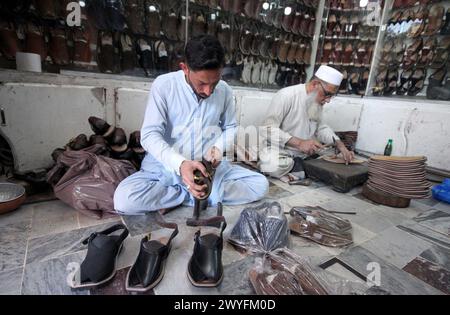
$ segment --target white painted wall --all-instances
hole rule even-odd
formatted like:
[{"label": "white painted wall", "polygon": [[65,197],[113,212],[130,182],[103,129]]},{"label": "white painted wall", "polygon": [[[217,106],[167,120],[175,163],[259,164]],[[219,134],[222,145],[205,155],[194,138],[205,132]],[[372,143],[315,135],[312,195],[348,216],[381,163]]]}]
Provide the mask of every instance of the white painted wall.
[{"label": "white painted wall", "polygon": [[357,144],[357,149],[373,153],[382,154],[388,138],[393,139],[393,155],[407,156],[423,155],[427,157],[429,165],[441,169],[450,170],[450,102],[434,102],[383,99],[382,101],[372,98],[366,98],[363,103],[363,107],[359,129],[359,138]]},{"label": "white painted wall", "polygon": [[146,108],[149,90],[139,89],[119,88],[115,90],[116,96],[116,126],[123,128],[126,134],[128,139],[130,133],[136,130],[140,130],[144,119],[145,108]]},{"label": "white painted wall", "polygon": [[0,87],[0,103],[5,115],[6,123],[1,125],[0,132],[9,143],[12,149],[15,160],[15,168],[20,171],[25,171],[52,166],[51,152],[58,147],[62,147],[72,138],[83,132],[88,136],[92,133],[88,123],[88,116],[93,115],[100,117],[105,117],[105,93],[104,88],[84,86],[55,86],[44,84],[26,84],[6,83]]},{"label": "white painted wall", "polygon": [[[0,86],[0,106],[5,111],[7,123],[0,126],[0,132],[11,144],[16,160],[16,170],[26,171],[51,165],[52,161],[50,155],[53,149],[64,145],[71,138],[83,132],[88,135],[91,133],[87,120],[88,116],[93,115],[106,118],[109,122],[125,129],[127,136],[133,131],[141,128],[151,82],[138,82],[134,79],[129,81],[115,78],[97,78],[67,75],[42,74],[38,76],[10,71],[0,71],[0,82],[7,82]],[[441,169],[450,170],[450,102],[444,102],[420,100],[406,100],[390,98],[361,98],[349,96],[336,98],[324,107],[324,120],[336,131],[358,131],[357,150],[369,153],[381,154],[389,137],[394,140],[393,155],[427,155],[429,165]],[[262,123],[275,91],[263,91],[252,89],[234,88],[238,120],[243,127]]]}]

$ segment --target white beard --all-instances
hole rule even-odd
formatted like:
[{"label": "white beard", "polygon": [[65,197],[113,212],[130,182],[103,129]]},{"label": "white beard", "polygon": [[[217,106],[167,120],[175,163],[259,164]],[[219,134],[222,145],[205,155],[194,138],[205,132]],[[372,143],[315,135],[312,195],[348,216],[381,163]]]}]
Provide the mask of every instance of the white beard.
[{"label": "white beard", "polygon": [[312,92],[308,97],[306,101],[307,107],[307,114],[309,119],[317,122],[321,120],[323,109],[323,107],[318,103],[316,101],[317,92]]}]

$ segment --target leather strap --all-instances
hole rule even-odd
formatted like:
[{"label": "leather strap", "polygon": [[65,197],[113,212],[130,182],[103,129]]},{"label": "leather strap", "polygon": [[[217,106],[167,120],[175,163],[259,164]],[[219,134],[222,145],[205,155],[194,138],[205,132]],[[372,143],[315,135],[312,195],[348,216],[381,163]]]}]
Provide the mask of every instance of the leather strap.
[{"label": "leather strap", "polygon": [[88,237],[82,241],[82,244],[85,245],[92,241],[98,234],[108,235],[115,231],[122,229],[124,229],[124,230],[120,235],[118,241],[119,244],[128,236],[129,232],[125,225],[121,224],[116,224],[102,231],[93,233]]},{"label": "leather strap", "polygon": [[179,231],[178,229],[178,225],[175,223],[168,222],[163,219],[162,215],[158,212],[156,212],[156,216],[155,221],[159,226],[170,229],[173,229],[173,231],[167,243],[167,246],[171,243],[172,239],[177,235]]}]

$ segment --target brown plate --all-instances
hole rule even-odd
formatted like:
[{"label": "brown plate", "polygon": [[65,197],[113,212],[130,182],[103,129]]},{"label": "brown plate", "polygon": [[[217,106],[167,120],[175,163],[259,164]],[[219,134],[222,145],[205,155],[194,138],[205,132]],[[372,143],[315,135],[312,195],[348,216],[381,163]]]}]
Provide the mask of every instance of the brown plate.
[{"label": "brown plate", "polygon": [[385,161],[404,162],[410,162],[425,161],[428,159],[424,156],[392,156],[374,155],[376,156],[372,156],[370,159],[377,161]]}]

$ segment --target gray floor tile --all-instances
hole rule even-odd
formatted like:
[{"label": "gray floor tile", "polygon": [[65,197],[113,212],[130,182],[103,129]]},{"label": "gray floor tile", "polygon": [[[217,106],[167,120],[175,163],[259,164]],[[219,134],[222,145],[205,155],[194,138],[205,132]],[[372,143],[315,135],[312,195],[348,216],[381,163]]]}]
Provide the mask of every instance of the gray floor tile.
[{"label": "gray floor tile", "polygon": [[58,200],[55,201],[44,202],[34,205],[33,222],[32,227],[31,238],[33,238],[50,234],[54,234],[72,230],[79,228],[78,219],[78,211]]},{"label": "gray floor tile", "polygon": [[352,196],[359,194],[362,192],[362,185],[358,185],[360,186],[357,186],[353,188],[348,192],[345,194]]},{"label": "gray floor tile", "polygon": [[430,261],[435,263],[448,269],[450,268],[450,251],[447,249],[437,245],[432,245],[432,247],[426,250],[422,253],[421,252],[420,256]]},{"label": "gray floor tile", "polygon": [[378,263],[380,267],[380,288],[391,294],[408,295],[412,295],[417,294],[421,295],[434,294],[442,294],[442,292],[434,288],[404,271],[387,262],[364,248],[357,246],[341,254],[338,258],[363,275],[367,277],[375,270],[369,267],[369,263]]},{"label": "gray floor tile", "polygon": [[70,288],[67,281],[70,276],[71,268],[81,263],[85,256],[85,251],[80,252],[40,262],[36,262],[28,265],[26,265],[22,287],[22,294],[27,295],[84,295],[89,294],[89,290],[74,291]]},{"label": "gray floor tile", "polygon": [[[357,215],[337,214],[342,217],[349,220],[353,224],[357,224],[374,233],[378,233],[384,230],[402,223],[403,222],[408,219],[408,218],[394,211],[388,210],[382,207],[376,206],[371,206],[373,207],[362,209],[364,208],[359,208]],[[333,208],[333,205],[325,205],[332,208]]]},{"label": "gray floor tile", "polygon": [[431,248],[431,244],[419,238],[417,238],[395,227],[393,227],[386,230],[381,234],[362,244],[361,246],[387,262],[401,269],[408,263],[427,249]]},{"label": "gray floor tile", "polygon": [[7,271],[1,272],[0,273],[0,295],[16,295],[20,294],[21,286],[23,271],[23,267],[19,268],[13,269]]},{"label": "gray floor tile", "polygon": [[377,235],[378,234],[374,233],[358,224],[352,224],[352,228],[353,244],[350,246],[354,246],[359,245],[368,241],[376,237]]},{"label": "gray floor tile", "polygon": [[187,276],[187,268],[189,260],[192,254],[192,251],[187,249],[176,249],[171,251],[170,255],[166,262],[164,279],[154,288],[155,295],[167,295],[171,294],[178,295],[207,295],[218,294],[217,288],[200,288],[192,285]]},{"label": "gray floor tile", "polygon": [[406,266],[402,269],[413,275],[437,289],[448,295],[450,294],[450,271],[444,268],[421,257],[417,257]]},{"label": "gray floor tile", "polygon": [[82,241],[88,237],[92,233],[96,231],[100,231],[112,225],[113,224],[106,224],[75,230],[69,231],[57,234],[48,235],[28,240],[29,242],[27,257],[27,264],[49,260],[69,254],[77,252],[86,248],[86,245],[82,245]]},{"label": "gray floor tile", "polygon": [[285,183],[277,179],[271,179],[270,182],[285,190],[290,192],[294,194],[296,194],[304,192],[315,189],[310,186],[292,185],[287,184],[289,183]]},{"label": "gray floor tile", "polygon": [[6,224],[0,228],[1,231],[0,236],[0,272],[21,267],[23,267],[27,249],[28,237],[30,233],[31,225],[31,220]]},{"label": "gray floor tile", "polygon": [[293,195],[293,193],[285,189],[284,189],[277,185],[272,183],[270,183],[268,195],[267,193],[266,198],[270,198],[275,199],[281,198],[288,197]]},{"label": "gray floor tile", "polygon": [[450,204],[442,202],[439,203],[432,207],[435,209],[443,211],[447,213],[450,213]]},{"label": "gray floor tile", "polygon": [[3,214],[0,215],[0,228],[6,225],[22,222],[31,222],[33,214],[34,206],[35,205],[23,205],[14,211]]},{"label": "gray floor tile", "polygon": [[382,205],[378,205],[378,210],[379,210],[384,214],[389,214],[389,213],[401,215],[409,219],[411,219],[419,215],[423,212],[430,209],[427,205],[422,207],[422,205],[418,203],[412,203],[413,201],[412,199],[410,206],[405,208],[398,208],[390,207]]},{"label": "gray floor tile", "polygon": [[330,253],[317,244],[307,239],[297,236],[291,234],[290,238],[290,242],[288,248],[293,252],[298,255],[302,257],[326,257],[330,255]]},{"label": "gray floor tile", "polygon": [[87,216],[79,212],[78,213],[78,221],[80,225],[80,229],[81,228],[98,225],[108,223],[119,223],[122,221],[121,220],[120,216],[114,216],[116,217],[98,219]]},{"label": "gray floor tile", "polygon": [[425,199],[417,199],[417,202],[421,203],[425,205],[433,207],[434,206],[438,203],[439,203],[439,201],[433,198],[427,198]]},{"label": "gray floor tile", "polygon": [[429,242],[446,248],[450,250],[450,238],[440,233],[438,233],[420,224],[413,221],[415,223],[409,222],[405,222],[404,224],[397,226],[399,228],[407,232],[412,235]]},{"label": "gray floor tile", "polygon": [[236,262],[224,267],[224,277],[222,282],[218,288],[218,293],[228,295],[251,295],[255,294],[248,275],[249,271],[254,265],[255,257],[253,256],[248,256],[246,258]]},{"label": "gray floor tile", "polygon": [[289,207],[302,206],[319,206],[327,203],[332,201],[332,198],[316,189],[310,189],[307,191],[302,193],[296,194],[290,197],[282,198]]},{"label": "gray floor tile", "polygon": [[418,214],[422,212],[430,209],[433,208],[432,206],[419,201],[420,200],[411,200],[410,205],[407,209],[412,209],[416,211],[417,213]]},{"label": "gray floor tile", "polygon": [[144,236],[140,235],[141,236],[129,236],[124,240],[120,254],[117,261],[117,269],[122,269],[133,265],[139,253],[141,241]]},{"label": "gray floor tile", "polygon": [[415,221],[424,226],[432,230],[450,237],[450,214],[439,210],[432,209],[422,213],[418,216],[414,218],[414,222]]}]

